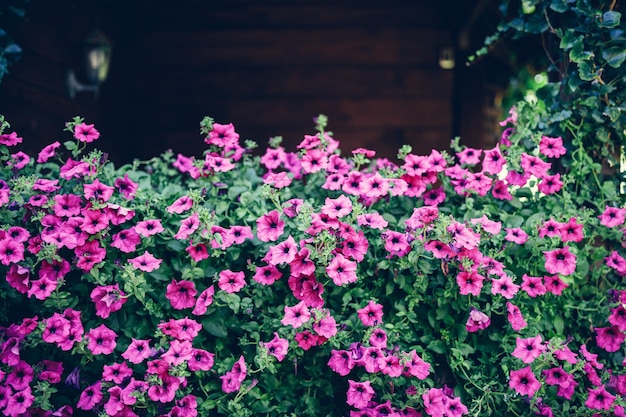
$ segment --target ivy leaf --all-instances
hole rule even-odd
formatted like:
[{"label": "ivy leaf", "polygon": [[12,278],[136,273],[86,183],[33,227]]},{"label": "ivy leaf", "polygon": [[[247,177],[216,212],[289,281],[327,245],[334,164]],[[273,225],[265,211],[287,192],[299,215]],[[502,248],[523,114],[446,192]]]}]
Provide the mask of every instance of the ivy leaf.
[{"label": "ivy leaf", "polygon": [[550,6],[550,8],[556,12],[560,13],[564,13],[568,10],[568,6],[566,0],[552,0]]},{"label": "ivy leaf", "polygon": [[603,14],[602,22],[601,20],[600,26],[610,28],[615,27],[620,25],[621,15],[622,14],[616,11],[608,11]]},{"label": "ivy leaf", "polygon": [[590,59],[594,56],[592,52],[584,50],[584,46],[583,37],[579,36],[574,42],[573,46],[569,54],[570,60],[574,62],[579,63]]},{"label": "ivy leaf", "polygon": [[587,81],[591,81],[595,79],[598,74],[598,72],[593,70],[591,66],[588,62],[580,62],[579,61],[578,66],[579,77],[583,80]]},{"label": "ivy leaf", "polygon": [[608,48],[607,48],[602,51],[602,58],[607,61],[608,65],[614,68],[619,68],[626,59],[626,49],[622,47],[613,46]]},{"label": "ivy leaf", "polygon": [[613,107],[607,107],[604,112],[603,114],[608,117],[609,117],[610,121],[613,122],[617,121],[620,116],[621,112],[619,108]]}]

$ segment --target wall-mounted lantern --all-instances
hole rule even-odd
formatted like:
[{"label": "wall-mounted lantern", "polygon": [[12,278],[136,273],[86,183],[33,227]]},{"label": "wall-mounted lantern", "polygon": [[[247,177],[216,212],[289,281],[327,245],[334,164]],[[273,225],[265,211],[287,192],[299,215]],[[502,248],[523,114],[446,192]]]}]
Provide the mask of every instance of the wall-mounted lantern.
[{"label": "wall-mounted lantern", "polygon": [[83,42],[82,58],[84,62],[85,70],[84,74],[86,79],[85,83],[79,82],[74,71],[69,70],[67,74],[67,82],[68,94],[73,99],[77,93],[84,91],[92,91],[97,98],[100,85],[106,80],[110,63],[112,48],[111,42],[108,39],[102,32],[96,30],[89,35]]},{"label": "wall-mounted lantern", "polygon": [[453,69],[455,65],[455,57],[454,50],[451,46],[447,46],[439,49],[439,54],[438,59],[439,67],[446,70]]}]

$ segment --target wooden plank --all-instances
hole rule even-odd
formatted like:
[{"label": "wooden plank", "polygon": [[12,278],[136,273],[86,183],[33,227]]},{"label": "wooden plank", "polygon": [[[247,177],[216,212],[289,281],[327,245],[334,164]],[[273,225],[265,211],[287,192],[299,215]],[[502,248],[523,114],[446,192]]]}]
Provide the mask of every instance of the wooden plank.
[{"label": "wooden plank", "polygon": [[440,27],[450,25],[439,4],[432,3],[394,0],[383,3],[379,1],[344,1],[340,3],[335,1],[328,2],[312,1],[282,1],[265,2],[233,1],[215,3],[199,2],[194,3],[194,13],[189,13],[189,9],[184,7],[166,8],[155,6],[144,8],[145,30],[161,30],[173,28],[179,28],[183,30],[194,30],[210,28],[235,28],[240,29],[252,27],[290,28],[331,27],[362,27],[374,25],[392,27],[413,27],[417,26]]},{"label": "wooden plank", "polygon": [[147,69],[157,67],[166,71],[171,68],[192,65],[199,68],[206,68],[239,65],[244,68],[252,68],[261,66],[278,67],[287,65],[302,66],[375,65],[423,65],[431,68],[436,65],[438,46],[451,43],[451,31],[423,28],[401,29],[388,29],[372,27],[367,29],[346,29],[274,30],[262,29],[245,31],[231,30],[186,32],[161,32],[144,34],[138,42],[138,53]]},{"label": "wooden plank", "polygon": [[183,96],[197,95],[223,98],[228,97],[238,98],[257,97],[275,98],[288,95],[295,98],[328,97],[387,97],[394,96],[431,97],[452,96],[453,72],[445,70],[407,67],[393,68],[389,67],[377,68],[354,66],[347,67],[308,68],[304,67],[286,68],[261,68],[251,71],[235,67],[229,70],[212,69],[204,70],[188,67],[177,67],[168,72],[155,70],[148,72],[139,81],[138,88],[143,91],[154,92],[167,97],[178,95]]}]

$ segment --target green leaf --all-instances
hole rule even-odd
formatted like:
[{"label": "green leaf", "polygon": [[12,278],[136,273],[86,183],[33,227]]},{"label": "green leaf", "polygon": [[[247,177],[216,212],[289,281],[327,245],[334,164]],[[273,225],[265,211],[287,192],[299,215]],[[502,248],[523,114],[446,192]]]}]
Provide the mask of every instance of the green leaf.
[{"label": "green leaf", "polygon": [[554,316],[553,324],[556,332],[561,335],[562,333],[563,335],[564,326],[564,322],[561,316],[556,316],[555,318]]},{"label": "green leaf", "polygon": [[556,12],[561,13],[562,13],[566,12],[569,8],[567,4],[567,0],[552,0],[550,6],[550,8]]},{"label": "green leaf", "polygon": [[428,344],[427,349],[428,349],[438,354],[443,354],[447,351],[445,344],[440,340],[433,340]]},{"label": "green leaf", "polygon": [[615,27],[620,25],[621,15],[622,14],[616,11],[608,11],[603,14],[602,22],[600,24],[601,27],[605,27],[610,28]]},{"label": "green leaf", "polygon": [[605,116],[609,117],[610,121],[613,122],[617,121],[621,114],[621,112],[619,108],[611,107],[607,107],[603,113]]},{"label": "green leaf", "polygon": [[75,141],[65,141],[64,144],[65,148],[69,151],[74,151],[77,147],[77,145]]},{"label": "green leaf", "polygon": [[619,68],[626,59],[626,48],[617,46],[613,46],[608,48],[607,48],[602,51],[602,58],[607,61],[608,65],[614,68]]},{"label": "green leaf", "polygon": [[575,39],[571,50],[569,54],[569,57],[571,61],[578,63],[589,60],[593,57],[593,53],[588,51],[584,50],[585,45],[583,36],[580,36]]},{"label": "green leaf", "polygon": [[210,334],[216,337],[221,338],[226,338],[228,335],[227,329],[222,319],[220,318],[215,318],[211,317],[213,318],[208,318],[202,322],[204,329]]},{"label": "green leaf", "polygon": [[587,81],[591,81],[595,79],[598,74],[598,72],[593,70],[591,66],[588,62],[578,62],[578,67],[579,77],[583,80]]}]

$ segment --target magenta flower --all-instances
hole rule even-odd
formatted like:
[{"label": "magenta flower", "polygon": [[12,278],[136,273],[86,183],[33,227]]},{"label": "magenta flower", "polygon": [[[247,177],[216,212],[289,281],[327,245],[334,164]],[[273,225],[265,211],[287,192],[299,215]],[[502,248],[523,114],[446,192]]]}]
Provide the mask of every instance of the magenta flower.
[{"label": "magenta flower", "polygon": [[8,237],[0,240],[0,261],[3,265],[7,265],[20,262],[20,261],[24,260],[24,244]]},{"label": "magenta flower", "polygon": [[257,226],[257,237],[264,242],[272,242],[277,240],[282,234],[284,230],[285,224],[280,218],[280,214],[277,210],[273,210],[256,220]]},{"label": "magenta flower", "polygon": [[497,175],[502,169],[506,163],[505,159],[500,152],[499,145],[496,145],[496,147],[485,151],[483,160],[482,165],[483,172],[488,174]]},{"label": "magenta flower", "polygon": [[290,234],[287,239],[277,245],[270,247],[268,254],[268,262],[272,265],[278,265],[291,263],[295,258],[298,251],[297,245],[293,237]]},{"label": "magenta flower", "polygon": [[182,196],[176,200],[169,206],[167,207],[167,211],[172,214],[176,213],[177,214],[181,214],[186,211],[192,208],[193,204],[193,200],[188,196]]},{"label": "magenta flower", "polygon": [[92,302],[94,302],[96,309],[96,315],[103,318],[108,318],[111,313],[120,310],[126,301],[126,296],[120,289],[117,283],[113,285],[103,286],[98,286],[92,290],[90,295]]},{"label": "magenta flower", "polygon": [[193,350],[192,346],[191,341],[187,340],[171,340],[169,348],[161,357],[168,365],[172,366],[176,366],[181,364],[192,358]]},{"label": "magenta flower", "polygon": [[213,123],[212,129],[208,136],[205,139],[205,143],[215,145],[219,147],[225,147],[230,144],[237,143],[239,140],[240,135],[236,132],[233,124],[231,123],[227,124]]},{"label": "magenta flower", "polygon": [[121,354],[123,358],[134,364],[138,364],[142,362],[146,359],[150,357],[152,353],[149,345],[150,339],[146,340],[138,339],[131,338],[131,342],[125,352]]},{"label": "magenta flower", "polygon": [[150,219],[148,220],[140,221],[134,226],[134,230],[143,237],[147,237],[163,232],[164,230],[159,219]]},{"label": "magenta flower", "polygon": [[584,238],[583,229],[583,224],[578,223],[574,217],[571,217],[567,223],[562,224],[559,228],[559,234],[561,238],[562,242],[570,242],[568,241],[580,242]]},{"label": "magenta flower", "polygon": [[532,371],[531,366],[526,367],[519,370],[510,371],[509,387],[514,390],[521,395],[527,395],[531,397],[538,391],[541,386],[541,384],[536,378]]},{"label": "magenta flower", "polygon": [[105,381],[111,381],[117,384],[122,384],[125,378],[132,376],[133,372],[131,368],[129,368],[125,361],[120,363],[114,363],[111,365],[103,365],[102,379]]},{"label": "magenta flower", "polygon": [[255,273],[253,277],[253,280],[263,285],[270,285],[282,277],[282,273],[273,265],[267,265],[265,266],[261,266],[256,268]]},{"label": "magenta flower", "polygon": [[294,328],[301,327],[304,323],[308,322],[311,317],[309,310],[305,303],[302,300],[301,302],[292,307],[286,306],[284,308],[285,315],[281,321],[282,324],[286,326],[290,325]]},{"label": "magenta flower", "polygon": [[320,339],[324,339],[319,336],[314,334],[307,330],[295,334],[294,338],[297,343],[299,347],[306,351],[315,346],[318,346],[320,343]]},{"label": "magenta flower", "polygon": [[80,396],[79,400],[77,404],[77,408],[84,410],[91,410],[102,401],[103,397],[101,385],[101,381],[100,380],[83,390]]},{"label": "magenta flower", "polygon": [[322,213],[327,215],[331,218],[341,218],[351,213],[352,209],[352,203],[350,199],[344,195],[340,195],[338,198],[334,199],[327,197],[324,204],[321,209]]},{"label": "magenta flower", "polygon": [[531,298],[534,298],[545,294],[547,290],[543,283],[543,277],[535,277],[524,274],[522,277],[521,289],[527,293]]},{"label": "magenta flower", "polygon": [[523,363],[531,363],[544,352],[546,348],[543,343],[541,335],[537,335],[537,336],[529,338],[521,339],[523,338],[516,338],[516,347],[512,353],[512,356],[521,359]]},{"label": "magenta flower", "polygon": [[214,363],[214,354],[202,349],[192,349],[192,353],[190,357],[187,362],[188,369],[193,372],[200,371],[208,371],[213,367]]},{"label": "magenta flower", "polygon": [[465,295],[471,294],[475,296],[479,296],[482,288],[485,277],[479,274],[475,271],[462,271],[458,273],[456,280],[460,288],[460,294]]},{"label": "magenta flower", "polygon": [[112,247],[114,247],[125,253],[131,253],[135,251],[137,246],[141,243],[141,238],[139,234],[132,228],[120,231],[112,236],[112,241],[110,245]]},{"label": "magenta flower", "polygon": [[504,274],[502,276],[496,279],[491,279],[491,293],[494,295],[498,294],[509,300],[513,298],[518,291],[520,286],[514,283],[512,279],[508,275]]},{"label": "magenta flower", "polygon": [[145,272],[150,272],[155,270],[159,268],[162,261],[163,260],[155,258],[152,254],[145,250],[144,254],[134,258],[128,259],[131,264],[135,268]]},{"label": "magenta flower", "polygon": [[383,238],[385,242],[385,249],[393,256],[403,257],[409,253],[411,249],[411,247],[408,241],[405,233],[388,230],[383,234]]},{"label": "magenta flower", "polygon": [[626,208],[621,208],[611,207],[606,205],[604,210],[602,214],[598,216],[601,224],[607,227],[612,228],[623,225],[626,220]]},{"label": "magenta flower", "polygon": [[26,411],[33,403],[35,398],[29,385],[23,389],[16,392],[9,396],[3,413],[5,416],[14,417],[22,416],[26,415]]},{"label": "magenta flower", "polygon": [[513,198],[509,191],[508,186],[504,181],[500,180],[495,180],[492,187],[491,192],[492,196],[497,199],[510,201]]},{"label": "magenta flower", "polygon": [[131,180],[128,176],[128,174],[124,174],[124,178],[116,178],[114,182],[114,186],[126,199],[130,200],[134,198],[136,193],[138,189],[138,184]]},{"label": "magenta flower", "polygon": [[193,309],[192,314],[197,315],[204,315],[209,307],[213,302],[213,297],[215,290],[212,284],[211,286],[202,291],[198,297],[195,304]]},{"label": "magenta flower", "polygon": [[30,287],[27,292],[29,298],[33,296],[39,300],[46,300],[52,293],[56,288],[59,281],[44,277],[37,280],[32,280],[30,283]]},{"label": "magenta flower", "polygon": [[312,326],[313,329],[318,335],[329,339],[334,336],[337,332],[337,325],[336,321],[334,317],[330,315],[327,315],[315,322]]},{"label": "magenta flower", "polygon": [[476,165],[480,162],[480,158],[482,155],[482,149],[478,149],[467,147],[461,151],[456,153],[456,156],[460,164],[472,165]]},{"label": "magenta flower", "polygon": [[539,229],[539,237],[543,238],[547,236],[547,237],[551,237],[560,236],[559,230],[562,224],[558,222],[551,218],[551,219],[545,222]]},{"label": "magenta flower", "polygon": [[567,245],[566,247],[544,252],[545,258],[545,269],[551,274],[559,274],[567,276],[573,273],[576,268],[576,256],[569,251],[569,247]]},{"label": "magenta flower", "polygon": [[172,308],[179,310],[194,307],[196,302],[195,298],[197,291],[193,282],[185,280],[175,281],[177,280],[172,280],[170,284],[167,285],[166,292],[166,297],[170,302]]},{"label": "magenta flower", "polygon": [[558,275],[550,275],[548,276],[544,276],[544,284],[547,291],[559,296],[562,294],[563,290],[569,286],[569,285],[562,280]]},{"label": "magenta flower", "polygon": [[371,300],[368,303],[368,305],[358,310],[357,309],[357,314],[364,326],[373,326],[377,325],[382,324],[383,310],[383,306]]},{"label": "magenta flower", "polygon": [[526,327],[527,327],[527,323],[523,317],[519,307],[507,301],[506,307],[507,305],[507,318],[511,326],[514,330],[518,331]]},{"label": "magenta flower", "polygon": [[554,137],[542,136],[539,145],[539,149],[540,153],[550,158],[558,158],[561,156],[565,155],[566,151],[565,147],[563,146],[563,142],[561,137]]},{"label": "magenta flower", "polygon": [[537,186],[538,190],[545,195],[549,195],[554,194],[561,190],[563,183],[560,178],[560,174],[556,173],[555,175],[549,175],[545,174]]},{"label": "magenta flower", "polygon": [[430,372],[430,365],[426,362],[417,354],[415,350],[411,350],[403,359],[403,373],[405,376],[418,378],[420,380],[424,380],[429,376]]},{"label": "magenta flower", "polygon": [[347,393],[347,398],[346,403],[358,409],[361,409],[366,407],[371,399],[375,396],[375,392],[371,385],[370,381],[360,382],[356,382],[352,380],[348,380],[349,386]]},{"label": "magenta flower", "polygon": [[355,282],[358,278],[356,274],[357,265],[356,262],[348,260],[341,254],[337,254],[331,261],[326,268],[326,271],[328,275],[333,281],[335,285],[340,286]]},{"label": "magenta flower", "polygon": [[96,178],[92,183],[83,185],[83,194],[84,198],[88,200],[93,199],[97,200],[101,202],[105,202],[110,199],[114,191],[114,187],[106,185],[102,183]]},{"label": "magenta flower", "polygon": [[116,346],[116,340],[117,334],[102,323],[99,327],[93,328],[87,332],[86,337],[88,341],[88,345],[87,348],[95,355],[103,354],[107,355],[112,353]]},{"label": "magenta flower", "polygon": [[238,292],[246,285],[244,271],[234,272],[228,269],[222,271],[219,273],[218,286],[220,289],[228,293],[234,293]]},{"label": "magenta flower", "polygon": [[608,352],[615,352],[620,349],[622,344],[626,338],[626,336],[619,328],[615,326],[610,326],[612,327],[595,328],[596,338],[596,342],[598,346],[602,348]]},{"label": "magenta flower", "polygon": [[81,142],[88,143],[92,142],[98,139],[101,134],[94,128],[94,124],[88,124],[82,123],[75,126],[74,131],[74,137]]},{"label": "magenta flower", "polygon": [[182,221],[177,232],[174,236],[175,239],[181,240],[189,238],[200,226],[200,222],[198,213],[194,213]]},{"label": "magenta flower", "polygon": [[518,244],[523,244],[528,240],[528,236],[526,232],[520,228],[507,228],[505,229],[506,231],[505,240]]},{"label": "magenta flower", "polygon": [[588,388],[588,396],[584,404],[589,408],[595,410],[610,410],[616,398],[615,396],[609,393],[603,385],[602,385],[597,388]]},{"label": "magenta flower", "polygon": [[18,136],[16,132],[10,132],[12,133],[4,134],[0,135],[0,144],[10,147],[22,143],[23,139],[23,138]]},{"label": "magenta flower", "polygon": [[279,337],[277,332],[274,332],[274,338],[269,342],[260,342],[260,346],[264,347],[272,356],[276,357],[279,362],[282,362],[286,355],[288,350],[289,342],[287,339],[281,338]]},{"label": "magenta flower", "polygon": [[551,166],[551,163],[545,162],[541,158],[534,156],[528,154],[524,152],[521,156],[521,160],[520,164],[526,174],[533,175],[538,178],[543,178],[547,173]]},{"label": "magenta flower", "polygon": [[466,330],[469,332],[476,332],[484,329],[488,327],[491,323],[491,319],[484,313],[476,309],[472,309],[467,320],[466,325]]}]

